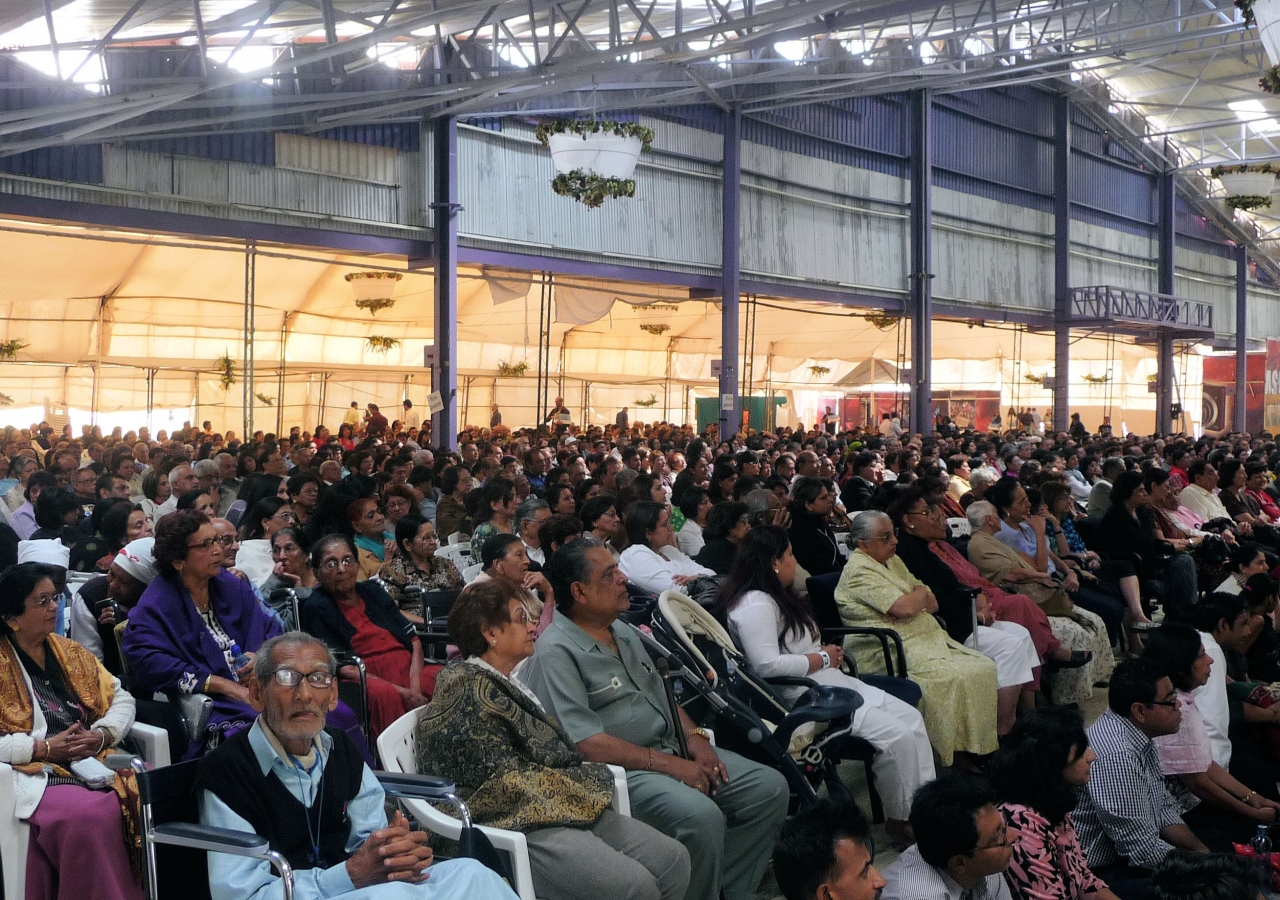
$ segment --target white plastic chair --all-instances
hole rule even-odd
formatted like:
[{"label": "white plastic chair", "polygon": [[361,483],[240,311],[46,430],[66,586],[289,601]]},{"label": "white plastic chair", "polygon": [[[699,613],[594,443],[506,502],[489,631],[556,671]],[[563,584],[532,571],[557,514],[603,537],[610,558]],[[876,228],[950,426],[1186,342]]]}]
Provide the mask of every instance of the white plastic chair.
[{"label": "white plastic chair", "polygon": [[[418,751],[415,734],[418,721],[426,709],[420,708],[405,714],[389,725],[377,739],[378,755],[388,772],[419,774],[417,764]],[[515,881],[514,889],[522,900],[537,900],[533,886],[525,835],[520,832],[494,828],[481,825],[480,829],[498,850],[509,854]],[[453,840],[461,834],[461,822],[424,801],[403,799],[402,803],[427,830]],[[631,816],[625,769],[609,765],[615,784],[613,808],[618,814]]]},{"label": "white plastic chair", "polygon": [[[29,843],[29,825],[15,816],[17,799],[14,771],[8,764],[0,763],[0,868],[3,872],[4,897],[9,898],[25,898],[25,876]],[[153,769],[171,764],[168,733],[162,728],[135,722],[128,736],[141,745],[143,758]]]},{"label": "white plastic chair", "polygon": [[465,567],[461,573],[465,584],[469,584],[473,582],[483,570],[483,564],[477,563]]},{"label": "white plastic chair", "polygon": [[963,517],[953,517],[947,519],[947,524],[953,537],[962,537],[971,536],[972,532],[972,528],[968,519]]},{"label": "white plastic chair", "polygon": [[441,547],[436,551],[436,555],[449,559],[460,570],[470,564],[471,548],[470,543],[458,543]]},{"label": "white plastic chair", "polygon": [[454,546],[464,543],[469,543],[467,540],[465,535],[461,532],[455,532],[448,536],[447,545]]}]

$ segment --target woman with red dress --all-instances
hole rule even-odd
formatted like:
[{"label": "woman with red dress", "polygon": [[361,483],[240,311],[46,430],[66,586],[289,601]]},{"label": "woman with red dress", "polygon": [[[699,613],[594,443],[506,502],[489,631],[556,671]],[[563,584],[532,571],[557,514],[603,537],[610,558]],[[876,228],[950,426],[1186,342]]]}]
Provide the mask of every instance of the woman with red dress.
[{"label": "woman with red dress", "polygon": [[[385,727],[406,712],[429,702],[440,665],[424,665],[422,646],[412,623],[402,615],[396,602],[375,582],[357,582],[358,566],[356,550],[349,536],[333,533],[318,540],[312,549],[312,566],[320,583],[299,610],[302,629],[323,640],[336,652],[354,653],[363,659],[367,674],[370,716],[375,738]],[[353,673],[343,671],[344,678]]]}]

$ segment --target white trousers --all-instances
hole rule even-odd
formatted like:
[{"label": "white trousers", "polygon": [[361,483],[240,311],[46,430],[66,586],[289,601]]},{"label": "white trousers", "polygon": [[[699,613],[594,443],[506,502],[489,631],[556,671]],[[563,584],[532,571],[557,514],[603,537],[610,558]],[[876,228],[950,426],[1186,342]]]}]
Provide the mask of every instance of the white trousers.
[{"label": "white trousers", "polygon": [[867,709],[855,733],[870,743],[878,752],[872,763],[877,789],[882,799],[886,817],[890,819],[906,820],[910,811],[911,799],[918,788],[936,778],[932,749],[921,714],[909,704],[887,693],[881,705]]},{"label": "white trousers", "polygon": [[[1041,664],[1029,633],[1025,627],[1013,622],[998,621],[992,626],[979,625],[976,632],[978,641],[977,648],[981,653],[994,661],[997,667],[997,688],[1027,684],[1033,680],[1032,669]],[[964,642],[970,648],[974,647],[974,635]]]}]

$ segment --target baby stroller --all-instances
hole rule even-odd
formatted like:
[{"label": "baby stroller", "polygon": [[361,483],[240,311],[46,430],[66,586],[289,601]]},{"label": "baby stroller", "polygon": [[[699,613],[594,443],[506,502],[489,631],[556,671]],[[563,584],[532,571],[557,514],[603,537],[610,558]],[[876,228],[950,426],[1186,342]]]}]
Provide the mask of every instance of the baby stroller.
[{"label": "baby stroller", "polygon": [[[836,769],[841,759],[861,759],[866,764],[875,821],[884,820],[869,764],[875,753],[870,744],[852,734],[852,719],[864,700],[856,691],[818,684],[806,678],[765,679],[755,674],[728,634],[711,613],[683,594],[668,590],[660,596],[651,616],[654,639],[645,640],[655,658],[665,657],[676,698],[695,721],[716,720],[718,745],[781,771],[787,780],[797,807],[807,807],[817,801],[817,788],[824,783],[831,797],[844,800],[850,796]],[[774,685],[802,686],[808,688],[793,705],[783,698]]]}]

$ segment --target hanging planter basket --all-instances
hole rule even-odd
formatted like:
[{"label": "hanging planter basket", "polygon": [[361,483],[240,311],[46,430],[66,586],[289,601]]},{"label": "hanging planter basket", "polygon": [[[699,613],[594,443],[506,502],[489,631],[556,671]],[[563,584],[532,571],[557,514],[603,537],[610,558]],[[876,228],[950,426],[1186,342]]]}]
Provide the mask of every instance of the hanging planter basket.
[{"label": "hanging planter basket", "polygon": [[1214,175],[1222,184],[1228,196],[1268,196],[1274,187],[1275,175],[1270,166],[1237,167],[1234,171],[1224,168],[1217,168],[1213,170]]},{"label": "hanging planter basket", "polygon": [[1252,16],[1267,56],[1273,65],[1280,64],[1280,0],[1252,0],[1252,3],[1242,3],[1241,7],[1247,21]]},{"label": "hanging planter basket", "polygon": [[1272,201],[1269,196],[1255,195],[1234,195],[1223,198],[1225,206],[1234,210],[1249,211],[1271,207]]},{"label": "hanging planter basket", "polygon": [[401,272],[358,272],[347,274],[344,279],[351,285],[356,297],[355,304],[359,309],[368,309],[371,315],[382,309],[394,306],[395,302],[394,294],[399,282],[404,277]]},{"label": "hanging planter basket", "polygon": [[633,197],[635,192],[634,172],[640,153],[649,149],[653,139],[653,130],[633,123],[593,120],[558,120],[541,124],[537,131],[538,140],[549,149],[557,174],[551,185],[557,195],[572,197],[590,208],[598,208],[606,198]]},{"label": "hanging planter basket", "polygon": [[1264,70],[1259,82],[1260,89],[1268,93],[1275,94],[1280,94],[1280,66],[1272,66],[1271,68]]}]

